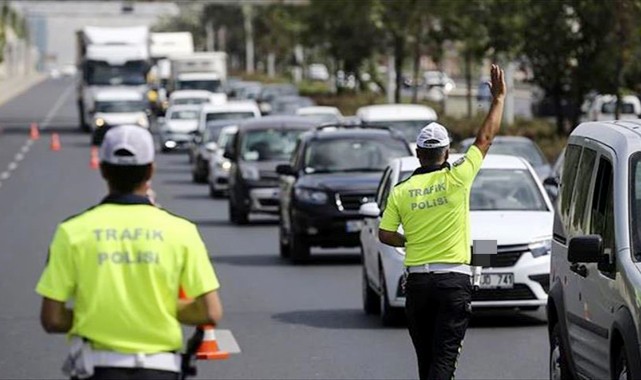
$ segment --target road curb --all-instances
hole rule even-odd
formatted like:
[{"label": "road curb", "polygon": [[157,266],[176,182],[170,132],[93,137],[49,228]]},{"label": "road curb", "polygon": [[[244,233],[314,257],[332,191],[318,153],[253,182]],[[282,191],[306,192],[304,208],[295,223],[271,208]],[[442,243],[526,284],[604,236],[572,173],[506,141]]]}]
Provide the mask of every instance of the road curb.
[{"label": "road curb", "polygon": [[34,86],[40,83],[46,79],[47,75],[39,73],[36,73],[31,75],[20,77],[13,79],[6,79],[0,82],[0,106],[3,105],[16,97],[22,94]]}]

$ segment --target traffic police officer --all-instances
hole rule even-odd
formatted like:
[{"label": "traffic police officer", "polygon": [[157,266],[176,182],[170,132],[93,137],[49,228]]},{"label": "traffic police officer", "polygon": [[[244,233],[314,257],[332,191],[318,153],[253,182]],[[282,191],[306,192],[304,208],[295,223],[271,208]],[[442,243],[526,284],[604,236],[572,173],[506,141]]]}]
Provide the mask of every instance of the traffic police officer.
[{"label": "traffic police officer", "polygon": [[[180,357],[177,353],[182,347],[181,323],[193,325],[218,323],[222,316],[222,308],[217,292],[219,285],[204,244],[194,224],[153,205],[146,195],[148,184],[153,172],[154,146],[151,133],[137,126],[120,126],[108,130],[100,149],[100,171],[108,185],[109,193],[100,204],[66,220],[59,225],[51,242],[47,264],[35,290],[42,296],[41,321],[43,328],[50,333],[68,333],[72,339],[71,352],[63,370],[71,377],[100,379],[115,378],[142,379],[178,379],[180,370]],[[178,300],[180,287],[191,300]],[[74,301],[72,310],[64,306],[69,299]]]},{"label": "traffic police officer", "polygon": [[[409,179],[398,184],[391,193],[380,224],[379,237],[381,242],[393,246],[406,248],[405,264],[408,275],[406,286],[406,310],[409,332],[416,352],[420,379],[453,379],[457,360],[471,312],[471,250],[469,201],[472,183],[493,140],[500,127],[506,90],[503,71],[496,65],[492,65],[490,87],[493,98],[489,112],[477,135],[474,143],[462,158],[450,166],[447,162],[450,143],[447,130],[437,123],[431,123],[422,129],[417,138],[417,155],[421,165]],[[401,224],[405,234],[396,232]]]}]

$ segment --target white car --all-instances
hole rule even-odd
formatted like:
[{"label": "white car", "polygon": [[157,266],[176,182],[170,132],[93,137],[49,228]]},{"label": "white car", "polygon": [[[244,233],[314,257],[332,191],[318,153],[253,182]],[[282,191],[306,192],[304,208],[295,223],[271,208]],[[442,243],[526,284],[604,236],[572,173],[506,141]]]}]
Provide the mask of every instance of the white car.
[{"label": "white car", "polygon": [[315,118],[316,119],[323,123],[341,123],[343,120],[343,116],[339,109],[335,107],[327,106],[311,106],[307,107],[301,107],[296,110],[296,114],[298,115]]},{"label": "white car", "polygon": [[207,104],[202,106],[199,121],[199,131],[204,132],[206,128],[207,122],[213,121],[224,120],[246,119],[250,118],[261,117],[261,112],[256,102],[251,100],[236,100],[221,104]]},{"label": "white car", "polygon": [[[551,244],[554,214],[553,207],[544,189],[531,166],[523,159],[515,156],[487,155],[471,190],[470,208],[471,212],[471,240],[497,240],[498,255],[493,259],[493,266],[482,268],[481,287],[473,293],[473,308],[519,308],[525,310],[533,310],[546,304],[549,281]],[[378,241],[378,229],[380,221],[380,209],[384,210],[388,195],[395,185],[409,177],[420,164],[413,156],[393,160],[384,173],[376,195],[376,202],[361,205],[361,213],[366,216],[360,238],[363,257],[363,294],[364,308],[367,313],[380,313],[384,324],[388,324],[395,320],[405,303],[405,294],[400,284],[404,269],[404,249],[391,247]],[[452,154],[450,160],[455,161],[463,155]]]},{"label": "white car", "polygon": [[212,104],[224,104],[227,100],[227,95],[223,93],[213,93],[206,90],[177,90],[172,92],[169,98],[169,102],[168,107],[171,107],[175,105],[200,105],[209,103]]},{"label": "white car", "polygon": [[388,127],[398,130],[404,135],[406,140],[414,150],[416,136],[421,129],[429,123],[437,120],[437,113],[431,108],[423,105],[407,104],[380,104],[361,107],[357,109],[356,116],[366,125]]},{"label": "white car", "polygon": [[[598,95],[590,102],[588,102],[582,106],[583,110],[586,111],[588,120],[586,121],[606,121],[615,120],[616,96],[612,95]],[[622,97],[622,100],[619,120],[639,119],[641,112],[641,102],[637,96],[633,95],[626,95]]]},{"label": "white car", "polygon": [[92,130],[96,130],[105,126],[112,126],[128,124],[134,124],[145,128],[149,128],[149,120],[147,112],[148,109],[145,97],[142,93],[136,90],[124,88],[114,88],[112,89],[102,89],[96,92],[94,98],[95,102],[93,111]]},{"label": "white car", "polygon": [[161,144],[161,150],[164,152],[177,149],[184,149],[188,147],[189,142],[193,140],[193,134],[198,128],[198,124],[201,106],[197,105],[174,105],[167,110],[164,118],[158,118]]},{"label": "white car", "polygon": [[238,126],[228,126],[221,129],[216,145],[216,150],[211,154],[209,162],[209,176],[208,180],[209,184],[210,194],[211,198],[218,198],[223,196],[228,189],[229,172],[231,167],[231,161],[223,156],[225,148],[232,140],[238,129]]}]

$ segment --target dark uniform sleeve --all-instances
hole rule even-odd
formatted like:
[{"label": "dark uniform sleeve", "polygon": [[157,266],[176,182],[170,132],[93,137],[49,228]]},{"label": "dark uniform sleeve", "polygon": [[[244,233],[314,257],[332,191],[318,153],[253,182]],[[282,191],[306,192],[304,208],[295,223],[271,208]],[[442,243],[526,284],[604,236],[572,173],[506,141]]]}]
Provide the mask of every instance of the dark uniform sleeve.
[{"label": "dark uniform sleeve", "polygon": [[195,298],[210,291],[217,290],[220,286],[212,264],[210,261],[207,250],[196,227],[193,225],[193,234],[188,238],[188,247],[180,281],[181,287],[189,298]]},{"label": "dark uniform sleeve", "polygon": [[56,301],[65,302],[73,296],[77,281],[75,264],[71,245],[66,232],[59,226],[55,233],[49,249],[49,255],[46,266],[41,276],[36,288],[36,292],[42,296]]}]

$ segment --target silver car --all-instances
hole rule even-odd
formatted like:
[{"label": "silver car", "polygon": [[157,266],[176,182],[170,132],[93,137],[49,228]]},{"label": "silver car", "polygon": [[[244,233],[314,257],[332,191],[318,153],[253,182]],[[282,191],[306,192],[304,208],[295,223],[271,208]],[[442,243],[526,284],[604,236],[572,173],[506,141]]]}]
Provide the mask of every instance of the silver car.
[{"label": "silver car", "polygon": [[552,245],[550,287],[547,309],[550,345],[550,378],[628,379],[641,378],[641,350],[639,337],[641,328],[641,121],[615,121],[582,123],[571,133],[565,152]]},{"label": "silver car", "polygon": [[230,126],[226,126],[221,130],[216,143],[217,149],[211,154],[209,162],[209,175],[208,180],[210,192],[210,196],[213,198],[219,198],[223,197],[228,189],[229,172],[231,167],[231,161],[224,157],[224,153],[225,147],[233,141],[233,136],[237,133],[238,127],[234,125]]}]

